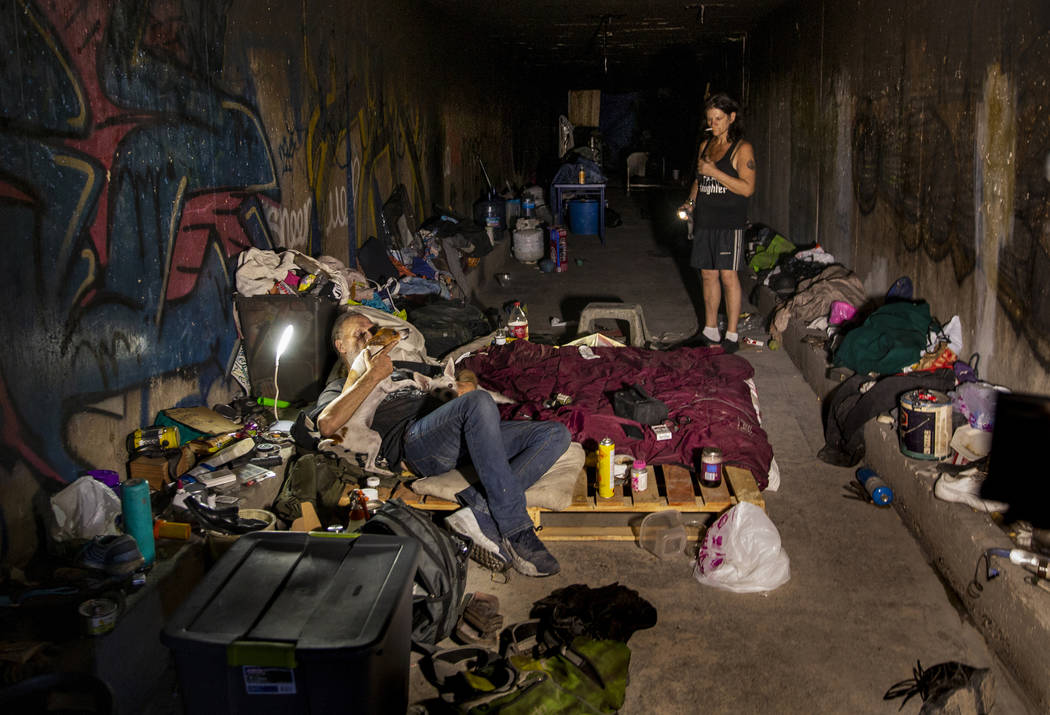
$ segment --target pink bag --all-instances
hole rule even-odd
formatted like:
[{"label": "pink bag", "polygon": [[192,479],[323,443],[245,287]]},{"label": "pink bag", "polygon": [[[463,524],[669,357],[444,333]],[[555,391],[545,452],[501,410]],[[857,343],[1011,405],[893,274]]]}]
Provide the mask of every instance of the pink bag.
[{"label": "pink bag", "polygon": [[834,325],[838,325],[850,321],[856,315],[857,309],[851,304],[845,301],[841,301],[837,300],[832,302],[830,310],[829,324]]}]

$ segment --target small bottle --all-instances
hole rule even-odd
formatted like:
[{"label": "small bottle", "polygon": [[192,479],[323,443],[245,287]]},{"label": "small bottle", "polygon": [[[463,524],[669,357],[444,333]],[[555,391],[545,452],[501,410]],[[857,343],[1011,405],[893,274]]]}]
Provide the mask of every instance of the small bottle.
[{"label": "small bottle", "polygon": [[535,210],[535,199],[530,195],[525,195],[522,202],[523,218],[532,218]]},{"label": "small bottle", "polygon": [[891,488],[883,482],[874,470],[866,467],[858,470],[856,474],[857,481],[863,486],[876,506],[887,506],[892,503],[894,496]]},{"label": "small bottle", "polygon": [[581,185],[586,183],[585,178],[585,173],[584,169],[581,168],[578,173],[579,183]]},{"label": "small bottle", "polygon": [[353,532],[361,530],[360,529],[368,519],[368,510],[367,506],[368,500],[361,489],[357,489],[352,492],[351,499],[351,507],[347,531]]},{"label": "small bottle", "polygon": [[635,460],[632,465],[630,475],[632,492],[641,492],[647,490],[647,466],[644,460]]},{"label": "small bottle", "polygon": [[528,320],[524,311],[519,301],[515,301],[508,320],[509,334],[508,338],[515,339],[528,340],[529,336]]}]

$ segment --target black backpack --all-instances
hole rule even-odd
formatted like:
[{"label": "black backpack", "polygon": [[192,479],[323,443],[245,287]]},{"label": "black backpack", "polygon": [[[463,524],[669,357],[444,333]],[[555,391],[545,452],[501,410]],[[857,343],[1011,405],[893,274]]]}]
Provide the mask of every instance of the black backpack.
[{"label": "black backpack", "polygon": [[474,305],[458,300],[436,300],[423,306],[408,309],[408,321],[423,334],[427,353],[430,357],[438,358],[478,337],[490,332],[491,328],[483,312]]},{"label": "black backpack", "polygon": [[414,644],[428,651],[451,634],[462,614],[470,543],[462,537],[439,528],[425,512],[411,508],[399,499],[391,499],[382,504],[373,516],[362,527],[361,532],[412,537],[420,543],[420,556],[414,582],[412,639]]}]

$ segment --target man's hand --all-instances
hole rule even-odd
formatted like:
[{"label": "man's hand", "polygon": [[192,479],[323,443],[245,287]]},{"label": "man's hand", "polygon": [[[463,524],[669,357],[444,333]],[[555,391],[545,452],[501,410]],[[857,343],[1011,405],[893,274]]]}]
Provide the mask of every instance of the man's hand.
[{"label": "man's hand", "polygon": [[341,394],[324,408],[318,417],[317,422],[318,429],[323,437],[330,437],[352,417],[360,406],[377,385],[393,373],[393,364],[389,354],[396,340],[384,347],[371,357],[368,348],[363,349],[353,362],[356,367],[364,369],[363,374],[358,375],[355,369],[351,369]]},{"label": "man's hand", "polygon": [[371,364],[369,369],[369,373],[376,372],[376,382],[380,381],[393,374],[393,362],[389,355],[389,349],[385,348],[371,359]]}]

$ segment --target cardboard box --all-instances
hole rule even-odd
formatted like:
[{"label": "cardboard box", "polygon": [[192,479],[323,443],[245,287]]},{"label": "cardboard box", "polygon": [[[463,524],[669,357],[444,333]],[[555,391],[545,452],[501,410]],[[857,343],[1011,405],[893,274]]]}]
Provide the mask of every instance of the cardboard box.
[{"label": "cardboard box", "polygon": [[129,460],[127,469],[128,479],[144,479],[149,485],[151,490],[161,490],[168,481],[168,460],[163,457],[140,455]]}]

